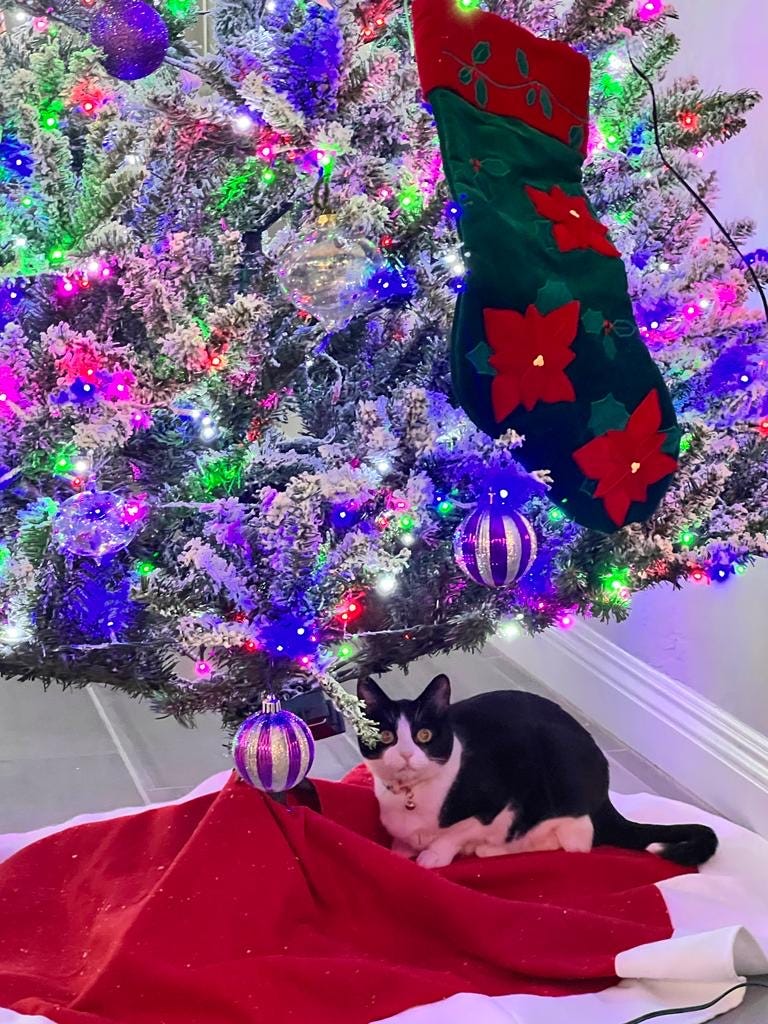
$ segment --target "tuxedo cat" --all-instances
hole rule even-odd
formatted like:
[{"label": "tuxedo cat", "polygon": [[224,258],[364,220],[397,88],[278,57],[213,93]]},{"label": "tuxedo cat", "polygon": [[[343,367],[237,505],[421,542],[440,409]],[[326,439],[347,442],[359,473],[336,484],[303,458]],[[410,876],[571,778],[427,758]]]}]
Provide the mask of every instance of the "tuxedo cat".
[{"label": "tuxedo cat", "polygon": [[605,844],[636,850],[649,849],[680,865],[696,866],[713,856],[718,842],[714,831],[703,825],[654,825],[629,822],[613,807],[608,794],[609,772],[607,760],[587,731],[574,718],[553,702],[529,693],[512,691],[492,692],[451,704],[449,677],[438,674],[416,700],[391,700],[372,679],[361,679],[357,696],[365,702],[367,715],[380,726],[380,742],[374,747],[359,745],[373,775],[382,823],[393,838],[392,850],[432,869],[450,864],[457,855],[497,856],[509,853],[559,849],[586,853],[595,845]]}]

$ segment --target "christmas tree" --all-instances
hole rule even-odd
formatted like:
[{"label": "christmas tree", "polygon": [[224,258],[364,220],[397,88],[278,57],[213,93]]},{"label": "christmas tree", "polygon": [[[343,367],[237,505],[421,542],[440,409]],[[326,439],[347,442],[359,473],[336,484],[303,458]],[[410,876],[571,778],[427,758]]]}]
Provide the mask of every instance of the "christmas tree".
[{"label": "christmas tree", "polygon": [[[757,278],[768,281],[768,254],[758,249],[742,261],[660,156],[655,130],[673,167],[707,201],[717,194],[707,151],[742,129],[755,92],[704,94],[693,79],[661,85],[655,123],[647,85],[631,64],[658,81],[677,50],[670,7],[652,0],[520,0],[450,0],[468,15],[481,6],[582,52],[593,64],[585,189],[625,263],[639,332],[663,373],[681,428],[679,470],[655,515],[610,534],[582,527],[552,496],[548,464],[522,469],[520,436],[510,429],[494,440],[472,425],[454,397],[447,346],[455,304],[472,264],[460,241],[462,202],[447,192],[432,109],[420,92],[409,7],[390,0],[220,0],[210,17],[214,46],[203,55],[188,40],[199,16],[193,0],[58,0],[17,5],[0,0],[4,16],[0,70],[0,258],[0,674],[72,685],[98,681],[150,699],[157,710],[189,722],[198,711],[218,710],[231,726],[259,707],[263,694],[321,686],[364,731],[365,724],[344,683],[442,650],[478,648],[492,633],[567,628],[577,615],[624,618],[634,591],[663,584],[731,582],[766,550],[768,431],[763,315],[748,303]],[[528,572],[495,587],[468,568],[453,535],[489,499],[531,528]],[[623,341],[619,323],[593,325],[609,360]],[[753,227],[747,220],[728,226],[736,243],[747,243]],[[548,116],[546,90],[530,96]]]}]

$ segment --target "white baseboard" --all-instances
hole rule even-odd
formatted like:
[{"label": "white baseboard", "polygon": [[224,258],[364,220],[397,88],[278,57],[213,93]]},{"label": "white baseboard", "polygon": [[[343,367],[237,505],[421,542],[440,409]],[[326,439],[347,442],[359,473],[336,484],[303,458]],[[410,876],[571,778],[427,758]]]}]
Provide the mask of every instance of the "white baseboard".
[{"label": "white baseboard", "polygon": [[677,780],[680,784],[726,816],[768,836],[768,738],[687,687],[631,655],[581,622],[571,632],[551,630],[535,637],[491,641],[494,647],[590,718]]}]

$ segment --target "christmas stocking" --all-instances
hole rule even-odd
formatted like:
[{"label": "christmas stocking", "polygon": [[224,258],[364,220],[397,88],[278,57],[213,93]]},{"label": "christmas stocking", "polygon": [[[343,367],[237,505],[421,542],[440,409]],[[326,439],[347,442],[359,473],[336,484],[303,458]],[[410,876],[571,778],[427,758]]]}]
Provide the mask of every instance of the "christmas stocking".
[{"label": "christmas stocking", "polygon": [[660,374],[643,343],[634,320],[622,260],[581,189],[581,170],[588,137],[589,60],[562,43],[540,39],[512,22],[479,10],[462,11],[453,0],[414,0],[414,26],[421,85],[436,117],[448,185],[462,212],[459,222],[469,274],[455,313],[452,341],[452,370],[455,395],[474,423],[494,437],[512,428],[526,437],[520,458],[529,470],[549,468],[553,478],[552,496],[577,523],[608,532],[649,517],[660,501],[678,464],[679,434],[671,401]]}]

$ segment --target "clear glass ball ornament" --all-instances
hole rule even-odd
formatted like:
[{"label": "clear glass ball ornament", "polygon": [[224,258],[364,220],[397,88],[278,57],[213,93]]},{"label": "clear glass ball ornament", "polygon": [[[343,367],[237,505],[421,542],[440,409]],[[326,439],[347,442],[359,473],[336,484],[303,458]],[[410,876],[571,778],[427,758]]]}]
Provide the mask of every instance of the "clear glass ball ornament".
[{"label": "clear glass ball ornament", "polygon": [[52,540],[59,549],[69,554],[99,559],[124,549],[135,538],[142,526],[141,517],[132,516],[127,503],[122,497],[111,492],[82,491],[64,501],[53,523]]},{"label": "clear glass ball ornament", "polygon": [[280,286],[296,307],[313,315],[329,330],[340,329],[365,310],[375,298],[368,288],[368,282],[381,263],[375,246],[367,240],[353,237],[340,228],[333,217],[322,214],[296,248],[286,256],[276,272]]}]

